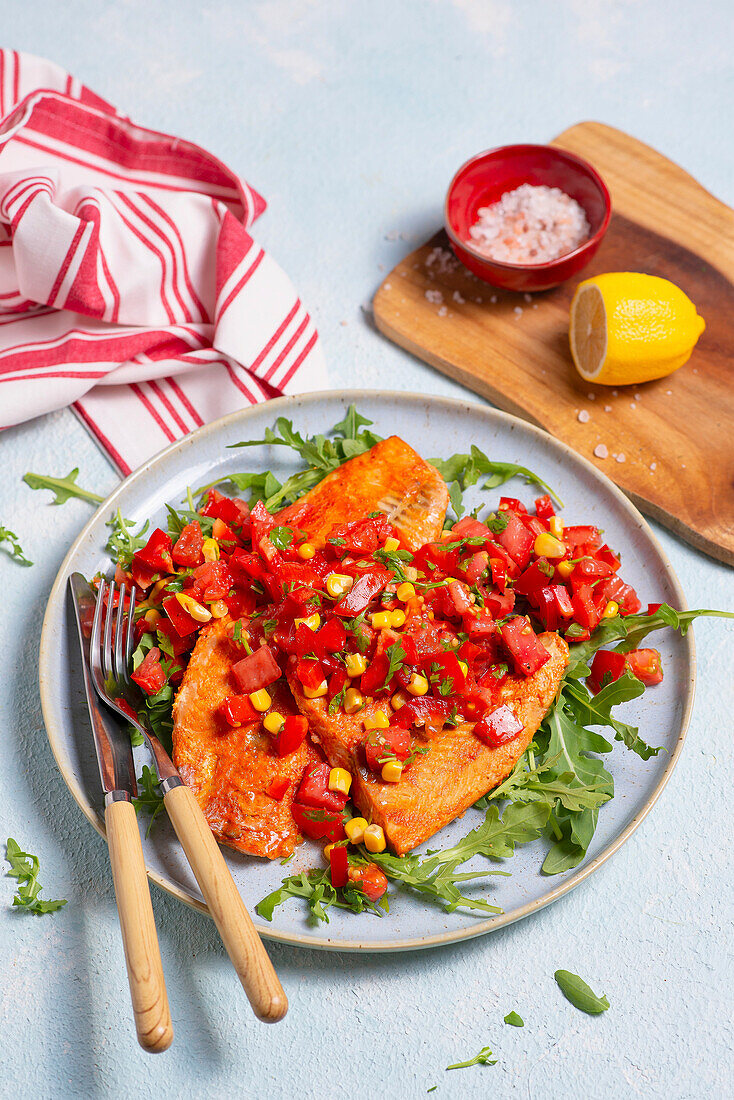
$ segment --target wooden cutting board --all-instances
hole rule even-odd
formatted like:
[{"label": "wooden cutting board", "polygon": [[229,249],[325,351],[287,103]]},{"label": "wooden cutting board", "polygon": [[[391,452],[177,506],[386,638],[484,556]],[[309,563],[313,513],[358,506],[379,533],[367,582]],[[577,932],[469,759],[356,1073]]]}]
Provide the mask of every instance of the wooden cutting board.
[{"label": "wooden cutting board", "polygon": [[[375,324],[387,337],[500,407],[543,427],[596,464],[644,511],[706,553],[734,565],[734,211],[710,195],[681,168],[625,133],[590,121],[567,129],[552,143],[587,158],[602,174],[611,192],[614,212],[605,240],[591,264],[571,283],[531,297],[489,287],[454,259],[443,231],[405,258],[382,283],[374,299]],[[669,278],[689,294],[707,326],[688,364],[666,379],[616,390],[585,383],[576,373],[569,353],[567,332],[570,302],[577,282],[595,273],[624,270],[645,272]],[[599,444],[608,448],[608,458],[594,457]]]}]

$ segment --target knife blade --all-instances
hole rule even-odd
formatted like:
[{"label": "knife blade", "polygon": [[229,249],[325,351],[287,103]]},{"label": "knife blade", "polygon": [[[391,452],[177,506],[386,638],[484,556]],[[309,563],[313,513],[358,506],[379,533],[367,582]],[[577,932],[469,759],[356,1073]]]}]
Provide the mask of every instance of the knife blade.
[{"label": "knife blade", "polygon": [[90,718],[93,739],[103,791],[107,795],[115,791],[123,791],[132,796],[138,795],[131,741],[126,731],[120,728],[107,712],[102,710],[92,681],[90,654],[91,625],[96,604],[96,595],[82,574],[75,572],[68,579],[73,602],[82,656],[83,680]]}]

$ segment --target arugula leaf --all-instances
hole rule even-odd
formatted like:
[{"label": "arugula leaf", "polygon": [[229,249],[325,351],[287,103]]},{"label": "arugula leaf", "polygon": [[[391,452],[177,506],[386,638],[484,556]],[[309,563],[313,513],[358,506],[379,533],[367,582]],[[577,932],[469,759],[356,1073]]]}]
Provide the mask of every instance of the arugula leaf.
[{"label": "arugula leaf", "polygon": [[484,1047],[480,1052],[471,1059],[453,1064],[446,1067],[447,1070],[451,1070],[468,1068],[478,1064],[484,1064],[495,1065],[497,1060],[491,1060],[492,1050],[488,1047]]},{"label": "arugula leaf", "polygon": [[[407,580],[407,576],[403,568],[403,563],[407,563],[413,560],[413,554],[409,551],[404,549],[392,550],[388,550],[383,547],[374,551],[372,555],[373,559],[385,565],[392,573],[396,581],[401,583]],[[336,542],[336,539],[330,539],[329,542]]]},{"label": "arugula leaf", "polygon": [[12,902],[13,907],[19,907],[38,915],[56,911],[68,903],[65,899],[47,900],[37,897],[42,889],[37,879],[40,867],[38,857],[23,851],[15,840],[9,837],[6,842],[6,861],[10,866],[7,876],[17,879],[18,887]]},{"label": "arugula leaf", "polygon": [[512,1011],[503,1018],[505,1023],[515,1027],[524,1027],[524,1021],[517,1012]]},{"label": "arugula leaf", "polygon": [[509,523],[509,515],[507,511],[499,510],[489,514],[484,521],[485,525],[495,534],[501,534],[507,527]]},{"label": "arugula leaf", "polygon": [[176,509],[166,502],[166,508],[168,515],[168,532],[174,543],[184,527],[190,523],[199,522],[204,538],[211,537],[214,523],[213,517],[205,516],[191,508],[185,509],[181,508]]},{"label": "arugula leaf", "polygon": [[[360,890],[355,887],[349,886],[337,890],[331,883],[330,873],[329,869],[317,869],[306,872],[302,872],[284,879],[280,887],[264,898],[255,906],[256,912],[266,920],[271,921],[276,908],[292,897],[301,897],[307,902],[310,923],[329,922],[327,910],[331,907],[345,909],[355,913],[360,913],[366,910],[381,916],[390,909],[385,894],[376,905]],[[350,862],[356,862],[350,855]]]},{"label": "arugula leaf", "polygon": [[95,503],[101,503],[104,499],[103,497],[76,485],[76,479],[79,473],[78,467],[71,470],[65,478],[59,478],[27,472],[22,479],[32,490],[48,489],[55,494],[52,505],[61,505],[72,498],[83,499]]},{"label": "arugula leaf", "polygon": [[7,542],[8,546],[5,548],[10,556],[20,564],[24,566],[32,566],[33,562],[26,558],[19,541],[18,536],[8,529],[0,525],[0,545]]},{"label": "arugula leaf", "polygon": [[112,530],[105,547],[111,558],[124,569],[129,569],[134,553],[144,547],[147,541],[146,534],[151,522],[147,520],[134,532],[135,521],[123,518],[119,508],[106,525]]},{"label": "arugula leaf", "polygon": [[493,461],[476,446],[472,445],[470,454],[456,454],[447,459],[433,458],[428,460],[441,474],[447,484],[452,507],[458,520],[463,513],[462,493],[469,487],[475,485],[483,475],[488,475],[481,488],[488,489],[495,488],[515,476],[521,477],[529,484],[534,484],[542,488],[562,507],[562,501],[551,487],[534,472],[523,466],[506,462]]},{"label": "arugula leaf", "polygon": [[598,997],[584,981],[577,975],[566,970],[557,970],[554,975],[556,981],[564,996],[578,1009],[589,1014],[596,1015],[608,1010],[610,1006],[606,995]]},{"label": "arugula leaf", "polygon": [[163,796],[160,790],[160,782],[156,773],[147,765],[143,765],[142,772],[138,780],[139,795],[131,800],[137,814],[144,813],[149,814],[150,818],[145,835],[149,836],[154,823],[158,815],[164,808]]},{"label": "arugula leaf", "polygon": [[581,725],[605,725],[615,730],[615,740],[621,741],[645,761],[662,751],[662,746],[654,747],[648,745],[640,736],[637,728],[614,717],[611,713],[611,709],[618,704],[638,697],[644,693],[645,685],[632,674],[628,672],[617,680],[607,684],[595,696],[591,694],[586,686],[569,680],[563,688],[567,703]]}]

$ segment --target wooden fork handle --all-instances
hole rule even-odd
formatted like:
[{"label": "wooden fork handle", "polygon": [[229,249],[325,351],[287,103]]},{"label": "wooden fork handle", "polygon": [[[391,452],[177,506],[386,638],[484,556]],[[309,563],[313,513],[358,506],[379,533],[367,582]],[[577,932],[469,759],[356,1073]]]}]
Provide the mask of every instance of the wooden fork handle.
[{"label": "wooden fork handle", "polygon": [[281,1020],[287,1012],[288,1004],[286,996],[265,948],[255,928],[208,823],[192,791],[183,784],[169,787],[165,794],[165,806],[232,962],[256,1016],[262,1021],[272,1023]]},{"label": "wooden fork handle", "polygon": [[129,800],[114,800],[114,794],[108,798],[105,816],[108,845],[138,1041],[143,1049],[154,1054],[165,1051],[173,1040],[173,1031],[140,836],[134,807]]}]

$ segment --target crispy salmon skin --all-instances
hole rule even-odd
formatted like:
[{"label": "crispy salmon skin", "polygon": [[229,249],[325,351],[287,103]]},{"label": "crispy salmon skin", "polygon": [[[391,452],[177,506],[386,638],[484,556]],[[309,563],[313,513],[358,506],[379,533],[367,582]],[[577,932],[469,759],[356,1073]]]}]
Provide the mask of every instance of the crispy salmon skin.
[{"label": "crispy salmon skin", "polygon": [[[290,855],[301,840],[290,810],[294,794],[305,768],[322,760],[307,740],[292,754],[281,759],[272,752],[271,739],[258,725],[229,729],[217,715],[217,709],[227,695],[232,694],[231,667],[243,655],[230,637],[232,623],[222,618],[201,630],[174,705],[173,760],[186,784],[192,788],[218,841],[243,852],[272,859]],[[290,692],[283,680],[270,690],[277,710],[284,715],[298,713]],[[270,783],[277,778],[288,778],[289,786],[281,800],[277,800],[266,793]]]},{"label": "crispy salmon skin", "polygon": [[389,844],[397,855],[405,854],[432,836],[505,779],[525,751],[556,696],[568,661],[568,645],[556,633],[545,633],[538,636],[551,658],[531,677],[508,676],[501,701],[512,707],[524,729],[516,738],[496,748],[489,748],[473,734],[474,724],[464,722],[455,728],[446,728],[427,742],[430,751],[419,756],[404,773],[399,783],[384,782],[366,768],[360,747],[364,739],[364,718],[371,718],[381,704],[374,701],[357,715],[329,714],[324,699],[306,699],[296,676],[289,677],[295,699],[331,765],[345,768],[353,774],[351,797],[365,817],[382,826]]},{"label": "crispy salmon skin", "polygon": [[391,436],[364,453],[353,458],[331,473],[300,499],[279,513],[278,523],[296,525],[308,533],[309,542],[318,548],[323,546],[330,531],[337,524],[359,519],[374,511],[382,512],[397,529],[408,548],[414,550],[440,536],[449,499],[447,487],[437,470],[423,459],[407,444],[397,436]]}]

